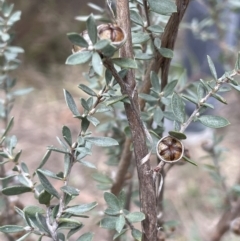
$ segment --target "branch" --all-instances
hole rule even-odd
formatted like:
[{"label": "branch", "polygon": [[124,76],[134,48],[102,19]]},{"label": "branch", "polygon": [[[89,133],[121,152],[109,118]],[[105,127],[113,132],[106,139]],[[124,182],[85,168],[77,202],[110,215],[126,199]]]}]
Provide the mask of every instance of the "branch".
[{"label": "branch", "polygon": [[[176,1],[177,7],[177,12],[172,14],[167,24],[164,32],[162,38],[162,45],[160,45],[164,48],[168,48],[172,50],[174,49],[174,47],[176,40],[180,23],[188,6],[189,0],[178,0]],[[148,94],[150,91],[151,86],[150,75],[151,71],[158,73],[161,68],[162,74],[161,72],[162,81],[161,85],[162,89],[164,88],[167,83],[168,79],[168,73],[171,60],[171,59],[163,57],[159,52],[156,52],[155,57],[151,62],[150,61],[149,67],[144,77],[144,79],[143,84],[141,88],[140,93],[144,93]],[[145,105],[145,101],[142,99],[140,99],[140,106],[141,110],[143,109]]]},{"label": "branch", "polygon": [[117,196],[121,190],[124,183],[125,177],[128,169],[131,163],[132,153],[131,149],[130,151],[130,146],[132,142],[132,139],[127,137],[124,143],[124,146],[120,161],[119,165],[118,166],[118,171],[116,176],[115,181],[111,189],[111,192]]},{"label": "branch", "polygon": [[[150,169],[150,165],[148,161],[143,165],[141,165],[141,161],[148,153],[148,149],[146,143],[146,139],[144,127],[142,122],[140,118],[140,114],[138,106],[138,96],[137,92],[135,88],[136,86],[135,75],[133,70],[129,70],[125,78],[123,79],[125,83],[120,83],[122,94],[127,94],[129,98],[130,104],[125,103],[124,105],[132,135],[133,143],[134,150],[139,181],[140,192],[141,210],[145,214],[146,218],[142,223],[143,235],[143,241],[151,240],[152,241],[157,241],[157,232],[156,223],[157,219],[156,215],[156,202],[154,185],[152,177],[149,173]],[[125,44],[120,50],[120,56],[122,57],[133,58],[133,53],[131,37],[131,28],[129,8],[129,4],[128,0],[117,0],[117,19],[118,25],[126,31],[127,35],[127,40]]]}]

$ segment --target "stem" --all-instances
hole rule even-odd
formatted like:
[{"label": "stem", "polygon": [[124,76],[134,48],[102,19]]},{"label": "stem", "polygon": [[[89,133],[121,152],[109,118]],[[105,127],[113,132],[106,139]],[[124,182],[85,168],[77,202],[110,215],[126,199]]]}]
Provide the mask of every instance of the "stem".
[{"label": "stem", "polygon": [[[198,105],[189,118],[186,122],[181,125],[181,127],[180,132],[184,132],[186,129],[196,117],[199,113],[202,107],[202,104],[206,103],[206,102],[213,94],[217,93],[220,88],[223,84],[228,82],[230,80],[226,77],[224,76],[220,78],[216,81],[216,86],[211,90],[209,92],[202,100],[201,99]],[[233,77],[238,74],[237,73],[235,70],[230,76],[231,77]]]}]

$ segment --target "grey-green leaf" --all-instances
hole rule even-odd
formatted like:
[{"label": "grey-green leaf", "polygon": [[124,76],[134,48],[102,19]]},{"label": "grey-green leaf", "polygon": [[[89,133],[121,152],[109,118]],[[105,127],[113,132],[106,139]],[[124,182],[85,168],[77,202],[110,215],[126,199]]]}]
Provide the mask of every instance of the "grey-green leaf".
[{"label": "grey-green leaf", "polygon": [[68,65],[75,65],[82,64],[87,62],[91,59],[92,55],[92,52],[88,51],[79,51],[81,52],[74,53],[67,58],[66,63]]},{"label": "grey-green leaf", "polygon": [[126,219],[127,218],[129,222],[133,223],[140,222],[145,219],[145,214],[141,212],[131,212],[133,213],[128,213],[130,214],[126,215]]},{"label": "grey-green leaf", "polygon": [[142,233],[138,230],[134,228],[131,232],[131,233],[135,240],[136,239],[137,241],[141,241],[142,239]]},{"label": "grey-green leaf", "polygon": [[177,8],[175,2],[170,0],[159,1],[153,0],[148,0],[149,6],[150,6],[150,10],[159,14],[165,15],[169,15],[173,13],[173,12],[177,12]]},{"label": "grey-green leaf", "polygon": [[68,33],[67,35],[69,40],[74,44],[79,46],[82,47],[86,47],[86,48],[88,47],[88,43],[87,42],[80,34],[76,33]]},{"label": "grey-green leaf", "polygon": [[87,233],[86,233],[80,236],[76,241],[92,241],[93,239],[94,234],[89,232]]},{"label": "grey-green leaf", "polygon": [[70,147],[72,144],[72,137],[70,129],[66,126],[63,126],[62,130],[62,134],[65,140],[68,144]]},{"label": "grey-green leaf", "polygon": [[158,25],[152,25],[148,27],[147,30],[148,30],[155,33],[160,33],[164,32],[164,28],[162,26]]},{"label": "grey-green leaf", "polygon": [[79,88],[89,95],[93,96],[97,96],[97,94],[91,89],[87,86],[83,84],[79,84],[78,87]]},{"label": "grey-green leaf", "polygon": [[240,52],[238,52],[237,58],[235,66],[235,70],[239,73],[240,69]]},{"label": "grey-green leaf", "polygon": [[213,62],[211,58],[209,58],[211,57],[207,55],[208,64],[211,72],[215,80],[217,80],[217,75],[215,67]]},{"label": "grey-green leaf", "polygon": [[207,115],[203,115],[198,118],[198,119],[202,124],[211,128],[221,128],[226,126],[230,124],[230,122],[226,119],[222,117],[218,116]]},{"label": "grey-green leaf", "polygon": [[187,137],[184,133],[176,131],[169,131],[169,135],[170,135],[178,139],[186,139]]},{"label": "grey-green leaf", "polygon": [[136,33],[132,33],[132,43],[135,44],[141,44],[147,42],[150,38],[149,34],[147,33],[142,32],[138,32]]},{"label": "grey-green leaf", "polygon": [[134,11],[135,10],[130,10],[130,19],[136,24],[142,26],[144,25],[143,21],[141,17],[138,12]]},{"label": "grey-green leaf", "polygon": [[93,44],[95,44],[97,41],[97,29],[96,25],[95,20],[92,14],[91,14],[87,20],[86,22],[88,33],[89,36]]},{"label": "grey-green leaf", "polygon": [[173,58],[174,55],[173,50],[166,48],[159,48],[158,50],[161,55],[166,58]]},{"label": "grey-green leaf", "polygon": [[106,39],[102,39],[98,41],[94,46],[95,49],[97,50],[101,50],[108,46],[110,43],[110,41]]},{"label": "grey-green leaf", "polygon": [[49,158],[51,154],[51,150],[47,150],[47,151],[41,161],[37,169],[39,169],[43,167]]},{"label": "grey-green leaf", "polygon": [[37,174],[41,183],[43,186],[45,190],[57,198],[59,198],[59,195],[57,191],[48,180],[45,176],[46,175],[42,174],[39,170],[37,170]]},{"label": "grey-green leaf", "polygon": [[140,92],[139,97],[149,102],[156,101],[160,100],[158,99],[160,98],[157,98],[148,94],[142,93],[141,94]]},{"label": "grey-green leaf", "polygon": [[33,191],[32,190],[32,188],[24,186],[16,185],[15,186],[7,187],[2,189],[2,193],[5,195],[9,196],[14,195],[18,195],[24,193]]},{"label": "grey-green leaf", "polygon": [[76,188],[69,186],[64,186],[60,188],[64,193],[66,193],[71,196],[78,196],[80,191],[81,190],[79,190]]},{"label": "grey-green leaf", "polygon": [[103,218],[100,222],[100,227],[110,230],[115,229],[116,225],[117,217],[105,217],[107,218]]},{"label": "grey-green leaf", "polygon": [[120,205],[118,200],[116,196],[113,194],[109,192],[105,192],[104,194],[104,198],[109,207],[114,210],[120,210]]},{"label": "grey-green leaf", "polygon": [[102,76],[103,72],[103,65],[102,60],[100,56],[97,52],[94,52],[92,56],[92,65],[95,72],[100,76]]},{"label": "grey-green leaf", "polygon": [[7,233],[15,233],[24,231],[24,227],[17,225],[7,225],[0,227],[0,232]]},{"label": "grey-green leaf", "polygon": [[178,120],[179,121],[182,123],[184,123],[185,119],[185,110],[183,101],[179,95],[175,93],[174,93],[172,97],[172,109],[173,113]]},{"label": "grey-green leaf", "polygon": [[178,80],[174,80],[170,82],[164,87],[163,92],[165,97],[166,97],[172,94],[173,93],[176,86],[178,82]]},{"label": "grey-green leaf", "polygon": [[110,98],[106,101],[106,106],[109,106],[114,104],[120,101],[126,100],[125,99],[129,96],[125,95],[120,95],[122,96],[114,96]]},{"label": "grey-green leaf", "polygon": [[100,183],[107,184],[111,184],[113,183],[112,179],[105,175],[100,173],[93,173],[92,176],[94,180]]},{"label": "grey-green leaf", "polygon": [[76,116],[80,116],[80,114],[77,107],[75,102],[73,98],[70,93],[66,90],[64,88],[63,92],[64,91],[65,100],[69,109],[70,109],[73,114],[74,115]]},{"label": "grey-green leaf", "polygon": [[112,62],[115,64],[123,68],[130,68],[134,69],[138,68],[136,61],[132,59],[128,58],[114,58],[113,57]]},{"label": "grey-green leaf", "polygon": [[73,206],[66,209],[63,211],[65,212],[77,215],[80,215],[91,210],[97,206],[99,204],[96,202],[91,202],[93,203],[79,205]]},{"label": "grey-green leaf", "polygon": [[150,76],[152,86],[156,92],[160,92],[161,91],[160,82],[158,75],[155,73],[157,72],[151,71]]},{"label": "grey-green leaf", "polygon": [[123,215],[119,215],[119,216],[116,221],[116,230],[119,234],[121,232],[125,224],[125,219]]},{"label": "grey-green leaf", "polygon": [[85,140],[97,146],[101,146],[105,147],[108,146],[112,146],[119,145],[117,141],[115,139],[108,137],[85,137]]}]

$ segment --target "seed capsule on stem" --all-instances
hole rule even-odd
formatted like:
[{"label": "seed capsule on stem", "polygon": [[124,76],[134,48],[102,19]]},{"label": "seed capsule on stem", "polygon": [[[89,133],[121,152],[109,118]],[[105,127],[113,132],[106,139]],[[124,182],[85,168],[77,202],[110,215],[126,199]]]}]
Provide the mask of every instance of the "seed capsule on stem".
[{"label": "seed capsule on stem", "polygon": [[171,163],[179,161],[183,156],[184,151],[184,147],[181,141],[174,137],[170,136],[165,136],[158,141],[156,148],[157,155],[159,158],[161,160],[165,162]]}]

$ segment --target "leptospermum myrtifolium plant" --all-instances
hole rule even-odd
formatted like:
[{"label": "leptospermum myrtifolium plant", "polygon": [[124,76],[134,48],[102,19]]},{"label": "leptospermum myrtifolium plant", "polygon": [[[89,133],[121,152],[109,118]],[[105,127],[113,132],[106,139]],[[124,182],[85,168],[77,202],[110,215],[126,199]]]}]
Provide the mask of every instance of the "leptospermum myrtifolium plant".
[{"label": "leptospermum myrtifolium plant", "polygon": [[[91,146],[96,145],[102,147],[108,147],[109,165],[120,165],[115,180],[104,174],[97,172],[93,175],[93,179],[97,181],[99,189],[108,190],[104,194],[104,198],[107,204],[105,215],[100,222],[100,227],[115,231],[113,239],[123,237],[127,239],[126,233],[129,229],[134,239],[156,241],[164,221],[162,215],[163,207],[161,207],[164,176],[162,172],[165,164],[172,163],[183,157],[187,161],[194,164],[184,152],[184,146],[180,140],[188,137],[183,133],[192,121],[199,121],[204,125],[213,128],[220,128],[229,124],[228,120],[220,116],[204,115],[205,110],[215,107],[207,102],[210,98],[214,98],[226,105],[226,100],[217,93],[229,87],[240,90],[239,83],[233,78],[240,72],[240,57],[239,53],[234,69],[225,73],[222,77],[218,77],[212,59],[207,56],[210,69],[213,77],[209,81],[202,80],[187,86],[186,79],[182,74],[176,78],[169,70],[170,61],[173,56],[173,49],[178,27],[181,19],[176,20],[175,16],[183,16],[189,1],[177,1],[177,5],[171,0],[158,1],[154,0],[135,1],[117,0],[117,20],[97,24],[93,14],[88,17],[77,17],[77,19],[86,21],[86,31],[80,33],[71,33],[67,36],[73,45],[73,54],[67,58],[66,64],[71,65],[89,64],[89,70],[84,75],[89,83],[86,85],[82,83],[78,86],[89,98],[80,98],[80,103],[76,103],[68,91],[64,89],[66,103],[75,118],[79,120],[81,128],[76,138],[67,126],[62,127],[62,138],[58,138],[60,148],[50,146],[34,173],[30,174],[26,164],[20,161],[20,152],[14,155],[15,139],[9,142],[8,147],[2,149],[2,157],[14,164],[15,174],[4,178],[17,177],[19,184],[9,184],[2,189],[2,193],[6,195],[14,195],[24,193],[33,193],[41,206],[27,206],[22,210],[16,208],[17,213],[23,218],[25,224],[21,226],[15,225],[7,225],[0,227],[0,231],[7,233],[26,232],[19,240],[23,240],[30,234],[38,235],[40,240],[45,237],[50,237],[53,241],[67,240],[82,228],[84,223],[83,218],[90,217],[85,214],[97,206],[96,202],[71,206],[71,201],[79,195],[79,188],[68,185],[73,165],[81,164],[90,168],[95,168],[94,163],[85,161],[84,158],[92,153]],[[141,212],[129,212],[128,196],[122,191],[129,172],[129,167],[132,159],[135,159],[138,174]],[[64,170],[57,174],[43,168],[53,151],[63,156]],[[161,139],[164,128],[163,119],[167,119],[173,122],[173,128],[169,133],[169,137]],[[96,126],[100,130],[105,132],[105,137],[95,137],[89,130],[90,125]],[[155,148],[160,161],[157,167],[151,167],[148,161],[151,154],[155,155]],[[186,102],[192,102],[197,106],[189,117],[185,111]],[[93,240],[93,233],[88,232],[81,235],[76,241]],[[100,12],[98,19],[107,19],[102,14],[105,10],[95,5],[89,5]],[[62,187],[58,191],[51,181],[53,178],[62,182]],[[108,120],[105,124],[100,122],[99,113],[106,113]],[[142,222],[142,230],[137,229],[133,224],[137,222]],[[111,2],[107,2],[111,11]],[[174,32],[170,36],[169,29]],[[6,133],[2,138],[4,143]],[[161,69],[161,79],[159,74]]]}]

